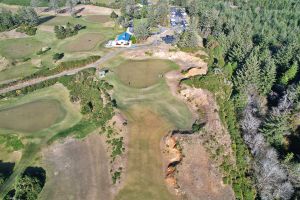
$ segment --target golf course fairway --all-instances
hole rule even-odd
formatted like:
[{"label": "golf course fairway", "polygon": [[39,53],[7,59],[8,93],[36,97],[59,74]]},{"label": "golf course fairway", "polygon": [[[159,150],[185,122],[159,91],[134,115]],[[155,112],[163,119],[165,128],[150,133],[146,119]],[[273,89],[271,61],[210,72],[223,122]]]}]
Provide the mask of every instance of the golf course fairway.
[{"label": "golf course fairway", "polygon": [[[110,74],[107,79],[114,87],[114,96],[120,109],[128,120],[129,131],[128,135],[129,139],[128,150],[128,164],[127,169],[124,175],[125,176],[124,185],[116,196],[115,200],[130,200],[134,199],[153,200],[153,199],[166,200],[176,199],[176,197],[170,193],[165,183],[160,144],[162,138],[174,129],[187,129],[191,127],[193,118],[191,112],[185,104],[172,95],[164,77],[166,72],[178,69],[175,63],[165,60],[150,60],[133,61],[127,60],[115,68],[111,69],[115,72]],[[130,85],[121,78],[131,78],[131,73],[138,74],[143,74],[143,78],[137,80],[127,79],[132,82]],[[147,81],[146,85],[142,85],[142,79]],[[121,70],[128,74],[120,74]],[[130,69],[131,72],[127,71],[125,69]],[[125,67],[123,70],[119,68]]]}]

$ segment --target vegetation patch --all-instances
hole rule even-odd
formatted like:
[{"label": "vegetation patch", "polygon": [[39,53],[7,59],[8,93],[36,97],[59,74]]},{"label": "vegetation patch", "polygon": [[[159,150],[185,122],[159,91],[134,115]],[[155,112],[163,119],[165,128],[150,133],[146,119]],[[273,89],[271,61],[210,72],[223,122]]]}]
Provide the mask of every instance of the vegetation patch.
[{"label": "vegetation patch", "polygon": [[14,188],[4,197],[4,200],[17,199],[23,199],[32,200],[37,199],[39,194],[42,190],[44,186],[46,179],[46,173],[44,169],[43,168],[35,167],[28,167],[20,176],[16,181]]},{"label": "vegetation patch", "polygon": [[2,134],[4,135],[0,135],[0,144],[4,145],[5,147],[8,151],[16,151],[20,150],[24,148],[24,145],[21,140],[19,136],[15,134]]}]

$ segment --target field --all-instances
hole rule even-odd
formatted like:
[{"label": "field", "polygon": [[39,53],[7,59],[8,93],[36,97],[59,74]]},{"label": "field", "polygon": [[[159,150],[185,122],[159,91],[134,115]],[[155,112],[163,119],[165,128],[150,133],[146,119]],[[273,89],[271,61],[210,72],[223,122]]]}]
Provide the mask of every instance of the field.
[{"label": "field", "polygon": [[145,88],[150,86],[158,82],[163,79],[163,74],[172,69],[172,66],[168,62],[161,60],[143,60],[141,61],[126,61],[126,62],[122,64],[122,66],[115,69],[115,72],[122,83],[128,86],[138,88]]},{"label": "field", "polygon": [[98,133],[89,135],[85,140],[68,139],[65,143],[57,143],[49,147],[43,151],[44,157],[43,162],[48,175],[46,184],[40,196],[40,200],[57,199],[80,199],[85,200],[89,199],[93,200],[100,199],[111,200],[110,187],[110,178],[107,154],[103,144],[103,138]]},{"label": "field", "polygon": [[[11,34],[9,38],[0,40],[0,56],[5,57],[9,63],[15,62],[17,64],[5,66],[6,70],[0,72],[0,84],[5,83],[28,76],[37,71],[42,69],[53,68],[58,64],[54,62],[52,58],[53,54],[59,52],[63,52],[65,55],[62,61],[78,59],[83,59],[91,55],[103,55],[107,50],[103,47],[103,43],[107,40],[115,37],[118,32],[112,27],[108,27],[102,23],[108,22],[112,22],[108,15],[99,15],[83,16],[76,18],[69,16],[59,16],[43,15],[41,18],[41,22],[38,28],[36,35],[24,38],[15,38],[15,36]],[[54,32],[54,25],[65,25],[69,22],[75,24],[80,24],[87,27],[80,31],[77,35],[61,40],[57,39]],[[37,53],[42,47],[50,47],[51,49],[46,53],[38,56]],[[42,60],[39,64],[35,63],[34,60]],[[89,21],[90,17],[95,20],[101,20],[99,21]]]},{"label": "field", "polygon": [[[5,111],[12,119],[16,109],[25,109],[30,113],[21,113],[14,121],[17,119],[20,124],[18,124],[14,127],[7,127],[14,129],[19,129],[18,131],[12,130],[1,130],[0,133],[5,135],[6,134],[17,133],[22,137],[26,136],[26,144],[22,152],[21,156],[18,157],[17,164],[14,169],[14,173],[10,177],[6,183],[1,187],[0,196],[7,192],[10,187],[13,183],[15,178],[28,166],[32,165],[36,158],[38,152],[46,145],[48,140],[54,135],[60,131],[70,127],[74,125],[80,121],[81,117],[78,106],[71,103],[69,99],[69,94],[67,89],[60,84],[55,85],[47,88],[41,89],[24,96],[14,98],[6,99],[0,101],[0,110],[7,109]],[[14,160],[15,154],[8,151],[1,146],[1,158],[5,158],[8,160]],[[33,119],[37,122],[31,127],[24,123],[26,121],[30,124],[34,124],[29,120],[24,118],[23,114],[30,115],[38,114],[42,121],[42,126],[36,123],[40,123],[40,119],[35,115]],[[34,129],[38,131],[28,133],[20,131],[27,131],[30,129]],[[2,125],[8,126],[11,124],[2,122]],[[51,111],[49,109],[54,109],[56,106],[56,111]],[[37,110],[35,109],[46,109],[48,110]],[[46,105],[41,102],[47,102],[47,105]],[[50,112],[50,115],[47,114],[44,112]],[[53,106],[53,101],[56,102]],[[32,105],[35,108],[30,108]],[[48,101],[52,102],[50,105]],[[30,109],[28,111],[28,105]],[[16,111],[20,113],[20,110]]]},{"label": "field", "polygon": [[[162,159],[159,145],[162,137],[167,134],[171,130],[175,128],[186,129],[190,128],[193,122],[193,118],[191,113],[184,103],[177,100],[171,93],[163,78],[158,79],[156,75],[163,74],[168,70],[177,69],[177,66],[172,62],[163,60],[123,61],[120,58],[120,64],[116,61],[105,64],[111,67],[113,73],[106,78],[114,87],[114,97],[117,101],[118,106],[125,114],[129,121],[129,135],[128,172],[123,176],[126,176],[125,185],[116,198],[121,200],[140,199],[174,199],[167,189],[163,178]],[[146,86],[148,88],[133,88],[119,80],[118,68],[131,65],[136,66],[137,62],[145,66],[143,67],[137,67],[133,73],[142,74],[146,78],[147,74],[154,75]],[[146,66],[151,66],[146,74],[144,70]]]}]

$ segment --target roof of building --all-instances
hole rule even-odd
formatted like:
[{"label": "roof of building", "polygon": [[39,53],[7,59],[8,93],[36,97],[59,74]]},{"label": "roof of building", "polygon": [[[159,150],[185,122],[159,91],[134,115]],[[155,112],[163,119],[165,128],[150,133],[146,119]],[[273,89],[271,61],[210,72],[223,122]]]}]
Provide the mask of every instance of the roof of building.
[{"label": "roof of building", "polygon": [[131,36],[129,33],[125,32],[123,32],[123,33],[119,35],[117,39],[120,40],[122,40],[129,41]]}]

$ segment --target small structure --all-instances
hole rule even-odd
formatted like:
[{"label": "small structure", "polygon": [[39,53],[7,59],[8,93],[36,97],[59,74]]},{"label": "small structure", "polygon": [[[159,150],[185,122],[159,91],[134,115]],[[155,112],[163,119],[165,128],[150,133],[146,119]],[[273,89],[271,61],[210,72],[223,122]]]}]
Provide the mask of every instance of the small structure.
[{"label": "small structure", "polygon": [[128,33],[128,32],[124,32],[118,36],[116,42],[117,45],[128,45],[130,42],[131,34]]},{"label": "small structure", "polygon": [[100,70],[99,73],[99,77],[101,78],[105,78],[106,74],[110,71],[108,69],[104,68]]},{"label": "small structure", "polygon": [[115,40],[108,41],[108,43],[104,46],[108,48],[113,47],[131,47],[132,43],[131,39],[132,33],[127,31],[117,36]]}]

